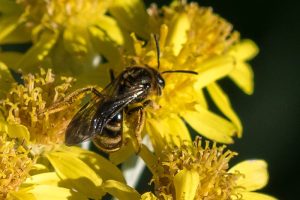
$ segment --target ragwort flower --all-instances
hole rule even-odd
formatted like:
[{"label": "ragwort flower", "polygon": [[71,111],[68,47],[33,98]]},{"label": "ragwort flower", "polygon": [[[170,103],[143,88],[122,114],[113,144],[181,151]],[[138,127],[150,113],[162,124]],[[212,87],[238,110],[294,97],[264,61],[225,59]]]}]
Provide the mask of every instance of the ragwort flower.
[{"label": "ragwort flower", "polygon": [[31,42],[32,44],[31,48],[22,55],[15,53],[3,52],[1,58],[7,64],[15,69],[21,69],[25,72],[37,72],[38,66],[52,67],[55,73],[62,73],[68,76],[80,76],[84,74],[89,77],[89,81],[93,80],[97,83],[97,78],[102,75],[95,69],[99,64],[101,59],[99,55],[104,55],[108,61],[114,63],[119,61],[113,55],[118,54],[116,46],[124,44],[124,39],[120,29],[115,20],[106,14],[107,10],[111,3],[111,0],[97,1],[99,0],[89,0],[85,1],[75,0],[67,0],[35,1],[24,0],[14,1],[4,0],[0,2],[0,31],[0,44],[5,44]]},{"label": "ragwort flower", "polygon": [[[140,13],[134,17],[135,13],[130,13],[125,8],[122,10],[122,2],[118,0],[115,6],[119,10],[124,11],[119,15],[112,13],[117,19],[119,23],[124,25],[124,19],[136,20],[144,20],[144,26],[151,27],[151,32],[159,35],[160,58],[160,67],[159,71],[174,70],[189,70],[197,72],[198,76],[187,74],[163,74],[166,84],[162,96],[157,98],[153,97],[152,99],[158,106],[153,107],[149,106],[146,109],[147,113],[146,128],[154,144],[159,140],[155,135],[158,129],[162,137],[171,137],[174,129],[178,131],[183,139],[189,138],[187,129],[182,119],[198,132],[209,139],[224,143],[233,143],[232,137],[236,136],[241,137],[242,133],[242,126],[238,117],[231,106],[230,101],[216,81],[226,76],[231,78],[246,93],[251,94],[253,90],[253,74],[251,68],[246,62],[257,54],[258,50],[255,44],[249,40],[240,41],[238,32],[232,30],[232,25],[222,18],[212,12],[211,8],[200,7],[197,3],[184,4],[176,2],[161,9],[153,8],[148,10],[149,14],[147,18],[143,17],[139,19]],[[123,52],[123,66],[146,65],[158,69],[156,44],[148,31],[149,38],[146,42],[139,40],[133,34],[133,50],[128,50]],[[225,117],[214,113],[208,108],[208,104],[204,94],[206,88],[209,95],[219,109]],[[141,32],[147,29],[141,29],[137,31],[137,36],[141,36]],[[130,6],[140,5],[137,0]],[[133,26],[131,31],[135,31],[137,26]],[[127,24],[127,29],[130,29],[130,23]]]},{"label": "ragwort flower", "polygon": [[155,195],[147,193],[143,195],[145,199],[178,199],[187,200],[218,199],[222,200],[233,199],[231,200],[240,199],[253,199],[270,200],[276,198],[253,191],[263,188],[267,184],[268,180],[267,165],[265,161],[261,160],[250,160],[242,162],[229,169],[229,162],[237,153],[225,149],[225,146],[217,146],[214,142],[213,146],[207,141],[203,144],[199,136],[192,145],[190,141],[184,141],[180,146],[166,145],[163,151],[156,157],[144,146],[141,152],[142,157],[153,174],[153,181],[155,188]]},{"label": "ragwort flower", "polygon": [[[21,134],[18,135],[18,139],[14,134],[16,130],[24,130],[19,132],[25,133],[24,127],[16,125],[10,125],[6,124],[3,120],[0,120],[0,199],[5,199],[10,192],[17,191],[24,180],[29,176],[29,172],[34,162],[29,150],[26,146],[26,142],[24,138],[23,139]],[[25,134],[22,136],[26,137]]]},{"label": "ragwort flower", "polygon": [[7,96],[1,101],[0,124],[0,197],[10,199],[66,199],[70,198],[77,199],[100,199],[107,193],[118,196],[116,193],[117,188],[127,189],[128,199],[133,196],[140,196],[127,186],[120,170],[113,164],[109,161],[96,153],[76,147],[66,147],[63,145],[65,128],[75,111],[75,109],[70,108],[61,112],[51,113],[47,108],[56,102],[62,100],[70,88],[74,80],[73,78],[61,77],[55,77],[50,69],[36,74],[25,74],[22,79],[23,83],[16,83],[11,76],[5,76],[10,74],[5,65],[1,65],[0,78],[0,83],[7,83],[7,87],[0,91]]},{"label": "ragwort flower", "polygon": [[36,144],[62,144],[64,141],[64,133],[69,121],[73,115],[75,111],[74,109],[69,109],[64,112],[51,114],[43,111],[56,102],[61,101],[64,97],[66,92],[70,91],[71,84],[75,80],[70,77],[55,77],[50,69],[46,71],[42,69],[40,73],[23,75],[22,79],[25,83],[21,84],[14,82],[12,87],[8,90],[5,98],[0,103],[0,109],[8,123],[13,124],[21,124],[27,127],[30,134],[30,141]]}]

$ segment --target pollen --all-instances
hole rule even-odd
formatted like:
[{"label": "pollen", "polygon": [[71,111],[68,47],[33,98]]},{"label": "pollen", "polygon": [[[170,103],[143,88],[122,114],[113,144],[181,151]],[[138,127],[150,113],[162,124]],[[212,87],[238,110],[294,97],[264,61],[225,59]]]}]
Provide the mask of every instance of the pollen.
[{"label": "pollen", "polygon": [[161,199],[175,198],[176,190],[175,192],[174,178],[178,172],[185,169],[188,170],[193,170],[197,172],[199,176],[199,182],[189,183],[189,184],[197,186],[196,193],[194,199],[199,200],[208,199],[218,199],[223,200],[230,199],[234,196],[236,200],[240,196],[236,191],[237,187],[236,180],[243,175],[239,173],[231,173],[227,172],[229,168],[228,163],[232,157],[238,154],[225,149],[225,146],[218,147],[215,143],[211,145],[207,140],[203,145],[202,141],[198,136],[193,144],[184,141],[180,147],[166,147],[161,157],[158,162],[157,174],[153,178],[156,194],[161,197]]},{"label": "pollen", "polygon": [[47,113],[47,108],[56,102],[61,101],[69,91],[75,79],[70,77],[55,77],[51,70],[46,71],[41,69],[40,73],[34,74],[28,74],[23,76],[24,84],[15,84],[8,93],[6,99],[0,102],[0,110],[2,110],[6,119],[10,123],[14,123],[21,124],[27,127],[30,133],[30,141],[37,144],[59,144],[64,142],[64,131],[71,117],[74,113],[74,109],[69,109],[65,111],[52,114]]},{"label": "pollen", "polygon": [[16,139],[11,138],[2,132],[0,134],[0,199],[5,199],[6,195],[11,191],[16,191],[22,182],[28,177],[33,161],[30,156],[29,152],[26,148],[21,142]]}]

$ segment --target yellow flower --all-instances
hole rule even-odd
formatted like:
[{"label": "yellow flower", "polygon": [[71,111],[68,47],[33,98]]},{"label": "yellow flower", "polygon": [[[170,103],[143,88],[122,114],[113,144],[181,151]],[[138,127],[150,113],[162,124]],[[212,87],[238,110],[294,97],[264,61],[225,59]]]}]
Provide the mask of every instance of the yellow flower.
[{"label": "yellow flower", "polygon": [[10,126],[0,121],[0,199],[5,199],[7,195],[11,192],[18,190],[22,182],[29,176],[29,172],[31,168],[33,163],[33,159],[30,155],[30,153],[23,140],[8,135],[13,133],[12,131],[22,127],[14,126]]},{"label": "yellow flower", "polygon": [[125,184],[121,171],[114,165],[107,160],[96,153],[81,149],[77,147],[65,147],[63,146],[55,151],[45,153],[44,157],[40,157],[36,164],[31,167],[31,176],[26,179],[25,181],[21,182],[19,189],[15,191],[9,191],[7,199],[18,199],[25,200],[32,199],[36,200],[41,199],[82,199],[101,199],[107,193],[117,196],[116,191],[121,188],[126,188],[129,197],[135,196],[139,196],[139,194]]},{"label": "yellow flower", "polygon": [[[137,36],[147,38],[144,27],[148,27],[148,38],[147,43],[137,39],[133,34],[133,48],[123,52],[122,66],[126,67],[135,65],[148,66],[158,69],[156,46],[153,38],[149,34],[154,33],[159,34],[160,60],[160,72],[171,70],[189,70],[198,72],[198,76],[187,74],[163,74],[166,84],[161,97],[153,97],[152,99],[157,105],[154,110],[150,105],[147,109],[146,130],[149,134],[154,145],[160,141],[159,137],[173,137],[171,134],[179,132],[182,139],[189,139],[189,134],[184,121],[203,136],[221,143],[232,143],[234,136],[242,137],[242,125],[231,105],[229,99],[217,82],[220,78],[229,77],[248,94],[253,93],[253,74],[251,68],[246,62],[258,53],[258,47],[250,40],[239,40],[239,33],[232,30],[232,25],[214,13],[211,8],[200,7],[197,3],[183,4],[176,2],[161,9],[151,8],[147,12],[130,13],[136,5],[136,10],[143,8],[142,2],[136,0],[131,3],[131,9],[122,9],[123,4],[128,6],[129,2],[118,1],[110,9],[115,8],[119,13],[112,13],[119,23],[125,25],[125,20],[128,19],[127,30],[136,32]],[[210,110],[203,90],[206,90],[223,115],[218,115]],[[143,28],[137,29],[135,24],[144,24]],[[129,22],[138,21],[131,27]]]},{"label": "yellow flower", "polygon": [[13,124],[21,124],[27,127],[27,128],[30,133],[30,141],[36,144],[62,144],[64,141],[64,135],[65,129],[69,122],[75,111],[71,109],[69,109],[64,112],[52,114],[43,111],[54,103],[63,99],[66,92],[70,91],[71,84],[75,81],[70,77],[55,77],[50,69],[46,71],[41,68],[41,72],[34,75],[32,74],[27,74],[22,77],[23,84],[14,83],[12,87],[6,92],[6,98],[0,101],[0,109],[8,123]]},{"label": "yellow flower", "polygon": [[77,0],[64,0],[36,1],[22,0],[16,1],[4,0],[0,2],[0,10],[1,14],[0,19],[0,44],[4,44],[32,42],[32,47],[23,55],[15,53],[2,53],[1,59],[15,69],[21,69],[26,72],[36,72],[39,66],[50,67],[57,73],[62,73],[65,75],[80,76],[84,74],[89,77],[89,81],[93,80],[97,83],[97,78],[101,77],[100,69],[95,69],[100,63],[102,54],[108,61],[114,63],[119,61],[113,55],[118,54],[117,47],[119,45],[124,44],[123,34],[116,22],[113,18],[106,15],[107,10],[111,3],[111,0],[105,0],[101,1],[95,0],[89,0],[85,1]]},{"label": "yellow flower", "polygon": [[[204,145],[198,136],[192,145],[191,142],[185,141],[179,146],[166,145],[163,151],[156,158],[144,145],[141,154],[142,157],[153,174],[153,181],[155,189],[155,194],[158,199],[180,199],[184,200],[211,199],[241,199],[248,200],[253,199],[270,200],[276,198],[253,191],[263,188],[267,184],[268,180],[267,165],[265,161],[261,160],[250,160],[242,162],[229,169],[229,162],[237,153],[225,149],[225,146],[218,147],[215,142],[212,146],[207,140]],[[146,194],[147,198],[143,199],[155,199],[152,194]]]}]

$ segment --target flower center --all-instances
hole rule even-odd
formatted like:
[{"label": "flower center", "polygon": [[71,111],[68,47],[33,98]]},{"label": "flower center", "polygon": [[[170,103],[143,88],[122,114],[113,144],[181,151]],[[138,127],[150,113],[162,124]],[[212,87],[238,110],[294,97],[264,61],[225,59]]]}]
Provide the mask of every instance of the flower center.
[{"label": "flower center", "polygon": [[153,176],[153,181],[155,185],[155,189],[159,197],[169,196],[175,199],[175,195],[176,193],[174,183],[173,184],[174,178],[178,172],[184,169],[196,171],[200,177],[199,182],[189,184],[196,184],[197,186],[196,194],[194,199],[231,199],[232,196],[238,196],[235,189],[237,188],[236,180],[242,175],[238,173],[228,173],[227,171],[229,167],[228,163],[231,158],[238,154],[229,150],[225,151],[225,146],[217,147],[216,144],[210,145],[208,141],[203,145],[201,139],[198,137],[192,145],[185,142],[179,147],[167,147],[159,160],[158,169],[158,175]]}]

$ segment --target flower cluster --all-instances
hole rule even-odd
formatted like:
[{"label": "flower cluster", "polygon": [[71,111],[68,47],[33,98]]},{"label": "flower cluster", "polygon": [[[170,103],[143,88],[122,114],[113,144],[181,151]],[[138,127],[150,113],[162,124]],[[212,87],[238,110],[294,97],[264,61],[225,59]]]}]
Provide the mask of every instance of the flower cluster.
[{"label": "flower cluster", "polygon": [[[62,1],[56,0],[39,1],[33,0],[1,0],[0,5],[0,45],[31,43],[29,49],[23,52],[6,51],[1,48],[0,57],[0,199],[17,199],[102,199],[107,193],[119,199],[148,200],[163,199],[167,200],[218,199],[248,199],[271,200],[276,198],[256,192],[268,183],[267,164],[262,160],[245,161],[231,167],[229,161],[238,153],[227,150],[225,146],[216,143],[230,144],[234,142],[235,137],[242,137],[242,123],[232,107],[229,99],[217,81],[223,78],[230,78],[245,94],[253,94],[253,71],[248,63],[259,51],[255,43],[248,39],[241,39],[239,34],[230,23],[215,13],[212,9],[183,1],[174,1],[169,5],[158,8],[154,3],[147,9],[142,0],[66,0]],[[142,108],[144,115],[139,118],[129,117],[129,106],[137,109],[140,105],[124,105],[123,120],[122,133],[124,144],[120,150],[109,155],[109,160],[94,152],[77,147],[68,147],[64,145],[66,129],[70,121],[83,102],[95,100],[96,104],[89,104],[88,108],[96,110],[105,94],[95,94],[98,98],[80,98],[87,94],[79,92],[97,86],[104,88],[110,83],[109,70],[117,76],[132,66],[144,66],[157,70],[166,83],[161,95],[150,94],[144,99],[150,104]],[[142,194],[126,184],[122,172],[116,165],[127,161],[135,152],[143,159],[153,176],[154,190]],[[149,136],[151,145],[140,144],[136,128],[138,124],[142,137]],[[199,134],[214,142],[204,141],[198,136],[192,140],[187,124]],[[71,99],[73,94],[80,94],[77,99]],[[211,103],[215,104],[216,111],[210,107]],[[136,120],[142,121],[143,117],[145,124],[139,124]]]},{"label": "flower cluster", "polygon": [[27,127],[31,137],[30,138],[32,142],[39,144],[51,144],[49,143],[58,144],[64,142],[64,132],[67,125],[75,110],[68,110],[62,113],[48,114],[47,107],[63,99],[65,95],[70,89],[71,85],[74,81],[74,79],[70,77],[60,77],[60,80],[56,80],[51,70],[45,71],[41,68],[41,72],[35,75],[31,74],[24,75],[22,78],[24,84],[19,84],[15,82],[7,93],[7,97],[0,102],[0,109],[2,112],[8,123],[17,124],[21,124]]}]

